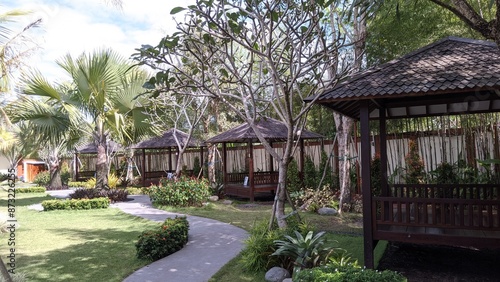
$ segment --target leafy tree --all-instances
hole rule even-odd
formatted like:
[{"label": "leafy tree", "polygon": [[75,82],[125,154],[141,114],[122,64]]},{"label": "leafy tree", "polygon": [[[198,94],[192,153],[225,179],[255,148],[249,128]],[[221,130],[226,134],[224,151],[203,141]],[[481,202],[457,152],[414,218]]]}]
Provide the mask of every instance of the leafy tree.
[{"label": "leafy tree", "polygon": [[[59,115],[59,122],[55,123],[53,128],[48,126],[49,120],[39,119],[40,131],[41,136],[59,136],[59,129],[69,128],[70,124],[78,124],[81,135],[91,136],[97,150],[96,179],[96,188],[101,189],[106,188],[109,167],[108,150],[108,144],[112,137],[119,139],[132,139],[136,136],[145,132],[148,125],[141,111],[142,106],[133,99],[140,94],[137,84],[144,79],[144,75],[128,61],[113,51],[109,50],[97,50],[90,54],[84,53],[77,58],[67,55],[57,64],[71,76],[70,84],[63,88],[52,85],[39,73],[31,73],[25,79],[24,94],[43,98],[46,104],[46,111],[53,111],[53,115]],[[75,119],[79,111],[85,118]],[[128,120],[127,117],[132,117],[132,121]],[[132,110],[136,105],[138,109]]]},{"label": "leafy tree", "polygon": [[[177,32],[162,39],[157,46],[143,46],[136,55],[137,60],[158,70],[156,76],[150,79],[149,83],[177,95],[207,96],[225,104],[232,114],[247,122],[253,129],[266,150],[279,163],[279,186],[274,215],[280,227],[286,227],[284,212],[286,198],[286,178],[288,166],[305,123],[305,116],[312,105],[302,102],[305,97],[317,97],[323,89],[331,87],[345,74],[348,64],[341,56],[347,56],[343,50],[345,41],[338,22],[334,21],[328,27],[325,23],[330,22],[329,14],[324,12],[330,8],[330,2],[318,1],[313,5],[308,1],[301,0],[283,2],[266,0],[200,1],[186,8],[173,8],[173,14],[183,11],[187,12],[186,22],[178,24]],[[287,141],[281,152],[269,145],[255,125],[257,120],[270,111],[287,126]],[[295,101],[300,101],[298,108]]]},{"label": "leafy tree", "polygon": [[449,11],[445,11],[441,8],[428,1],[414,1],[390,0],[384,2],[373,16],[368,23],[368,33],[366,50],[368,66],[372,66],[380,64],[409,53],[419,48],[432,43],[446,36],[458,36],[465,37],[480,38],[480,35],[469,28]]},{"label": "leafy tree", "polygon": [[316,188],[318,183],[317,175],[318,173],[316,168],[314,162],[310,156],[306,156],[304,162],[304,184],[305,188]]}]

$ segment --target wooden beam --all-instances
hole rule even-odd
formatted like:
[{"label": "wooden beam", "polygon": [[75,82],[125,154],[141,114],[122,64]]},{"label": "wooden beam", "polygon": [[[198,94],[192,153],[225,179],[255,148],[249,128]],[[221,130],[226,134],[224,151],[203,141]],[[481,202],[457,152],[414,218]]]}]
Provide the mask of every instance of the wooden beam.
[{"label": "wooden beam", "polygon": [[226,186],[228,182],[227,181],[227,146],[226,142],[223,142],[222,145],[222,161],[223,181],[224,185]]},{"label": "wooden beam", "polygon": [[146,176],[145,172],[146,160],[145,148],[143,148],[142,151],[142,165],[141,170],[143,182],[143,187],[147,186],[146,185]]},{"label": "wooden beam", "polygon": [[362,170],[361,174],[362,182],[363,212],[363,224],[364,246],[364,263],[367,268],[372,269],[374,268],[374,257],[373,250],[374,248],[372,216],[372,195],[370,179],[371,173],[370,169],[371,157],[371,146],[369,122],[369,112],[368,101],[360,101],[360,120],[361,142],[361,162]]},{"label": "wooden beam", "polygon": [[252,141],[249,141],[248,144],[248,152],[247,159],[249,170],[249,179],[251,192],[250,197],[250,201],[253,202],[254,200],[255,189],[254,174],[253,154],[253,146]]}]

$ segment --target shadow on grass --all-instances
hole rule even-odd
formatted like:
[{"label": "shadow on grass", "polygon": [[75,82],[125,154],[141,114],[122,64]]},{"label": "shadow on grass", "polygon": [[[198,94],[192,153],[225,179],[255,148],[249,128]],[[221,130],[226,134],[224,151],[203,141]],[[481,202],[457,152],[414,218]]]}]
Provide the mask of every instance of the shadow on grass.
[{"label": "shadow on grass", "polygon": [[50,231],[66,237],[75,238],[75,241],[84,242],[47,252],[42,255],[34,255],[20,254],[18,261],[21,271],[27,273],[29,281],[121,281],[135,270],[147,264],[147,261],[140,260],[135,257],[135,243],[140,233],[139,231],[123,231],[111,228],[97,231],[92,231],[73,229],[60,230],[52,229]]},{"label": "shadow on grass", "polygon": [[[23,194],[16,194],[15,203],[14,203],[16,207],[27,206],[35,204],[38,204],[46,200],[50,200],[55,198],[48,195],[36,194],[37,195],[28,196],[28,194],[21,196],[19,196]],[[7,206],[8,201],[5,199],[0,199],[0,206]]]}]

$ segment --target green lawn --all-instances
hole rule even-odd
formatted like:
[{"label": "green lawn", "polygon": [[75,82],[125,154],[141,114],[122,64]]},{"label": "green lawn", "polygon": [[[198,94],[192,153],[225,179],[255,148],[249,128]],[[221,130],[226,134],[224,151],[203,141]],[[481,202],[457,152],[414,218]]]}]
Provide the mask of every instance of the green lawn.
[{"label": "green lawn", "polygon": [[[74,211],[60,211],[40,212],[27,209],[27,206],[51,198],[43,194],[16,194],[16,217],[21,227],[15,232],[16,252],[16,272],[23,272],[27,277],[27,281],[121,281],[135,270],[147,264],[147,261],[138,260],[135,256],[135,243],[140,233],[144,230],[159,225],[153,222],[128,215],[114,208],[96,210]],[[7,234],[1,234],[0,253],[3,259],[9,253],[7,243]],[[6,208],[6,192],[0,189],[0,207]]]},{"label": "green lawn", "polygon": [[[313,213],[307,212],[300,213],[300,216],[318,231],[328,231],[327,239],[330,245],[344,249],[348,252],[353,259],[357,260],[360,265],[364,264],[363,249],[362,224],[361,226],[362,214],[349,213],[339,216],[323,216]],[[268,204],[252,205],[245,205],[245,203],[236,201],[231,205],[227,205],[220,202],[210,204],[206,207],[200,208],[181,208],[159,207],[165,210],[199,216],[211,218],[238,226],[248,231],[256,221],[269,220],[272,206]],[[247,273],[239,263],[240,257],[238,256],[225,265],[209,282],[217,282],[248,281],[265,282],[264,273]],[[382,241],[377,246],[375,250],[375,264],[377,265],[385,250],[388,242]],[[289,213],[290,209],[285,212]]]}]

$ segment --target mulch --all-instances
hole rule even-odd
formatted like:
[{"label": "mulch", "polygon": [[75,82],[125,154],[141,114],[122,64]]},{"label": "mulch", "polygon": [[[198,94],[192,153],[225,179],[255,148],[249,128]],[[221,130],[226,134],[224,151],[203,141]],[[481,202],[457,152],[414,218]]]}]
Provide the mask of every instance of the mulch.
[{"label": "mulch", "polygon": [[378,265],[378,270],[383,270],[387,269],[400,272],[410,281],[451,281],[455,282],[462,281],[483,282],[500,281],[500,249],[492,250],[482,250],[454,247],[421,245],[397,243],[390,243]]}]

